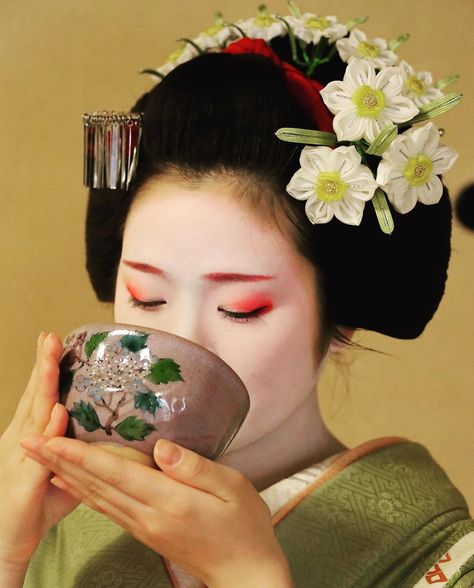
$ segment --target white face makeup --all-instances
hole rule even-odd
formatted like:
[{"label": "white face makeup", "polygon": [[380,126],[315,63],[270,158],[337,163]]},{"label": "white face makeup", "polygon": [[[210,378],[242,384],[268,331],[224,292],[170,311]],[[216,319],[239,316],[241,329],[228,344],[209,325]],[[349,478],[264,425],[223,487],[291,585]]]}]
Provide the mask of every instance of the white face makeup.
[{"label": "white face makeup", "polygon": [[314,269],[293,247],[277,228],[263,222],[232,198],[228,182],[223,179],[201,184],[197,188],[169,179],[160,179],[149,185],[133,206],[126,223],[122,255],[118,274],[115,303],[115,321],[151,327],[187,338],[211,350],[234,369],[247,387],[251,402],[250,414],[229,449],[241,448],[274,432],[297,413],[314,409],[319,326]]}]

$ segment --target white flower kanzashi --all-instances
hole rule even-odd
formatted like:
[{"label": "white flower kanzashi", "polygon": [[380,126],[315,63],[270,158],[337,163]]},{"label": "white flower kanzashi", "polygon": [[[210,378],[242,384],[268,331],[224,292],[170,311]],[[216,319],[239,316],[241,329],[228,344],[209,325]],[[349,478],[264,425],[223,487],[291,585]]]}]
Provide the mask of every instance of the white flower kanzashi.
[{"label": "white flower kanzashi", "polygon": [[287,31],[285,24],[274,15],[268,13],[265,6],[261,4],[257,16],[246,20],[240,20],[235,23],[250,39],[262,39],[268,42],[275,37],[285,35]]},{"label": "white flower kanzashi", "polygon": [[183,42],[179,48],[169,55],[165,63],[156,70],[163,76],[166,76],[170,71],[174,69],[179,65],[188,61],[199,54],[196,49],[191,43]]},{"label": "white flower kanzashi", "polygon": [[314,147],[303,147],[300,158],[301,167],[293,176],[286,189],[291,196],[299,200],[306,200],[305,210],[311,224],[321,224],[329,222],[334,216],[344,223],[351,225],[359,225],[362,219],[365,202],[371,199],[377,187],[373,174],[367,166],[361,164],[361,157],[354,146],[343,146],[333,149],[324,146]]},{"label": "white flower kanzashi", "polygon": [[346,26],[337,22],[336,16],[319,16],[309,13],[304,13],[299,17],[289,16],[284,18],[292,27],[294,35],[301,39],[307,43],[317,44],[323,36],[327,38],[333,43],[347,34],[348,30]]},{"label": "white flower kanzashi", "polygon": [[442,183],[438,175],[447,172],[454,164],[458,157],[458,153],[449,146],[439,145],[439,130],[432,122],[420,127],[413,127],[397,137],[383,154],[382,159],[378,166],[376,181],[385,191],[389,200],[397,211],[401,213],[408,213],[413,209],[418,201],[424,204],[435,204],[439,202],[443,192]]},{"label": "white flower kanzashi", "polygon": [[403,94],[411,99],[420,108],[441,97],[444,95],[440,90],[433,86],[433,79],[431,73],[427,72],[416,72],[411,65],[404,61],[401,61],[399,65],[404,81]]},{"label": "white flower kanzashi", "polygon": [[223,22],[217,22],[211,27],[202,32],[199,36],[193,39],[193,42],[197,45],[204,51],[210,49],[222,47],[226,46],[227,42],[232,40],[236,40],[240,35],[237,34],[235,29],[227,25]]},{"label": "white flower kanzashi", "polygon": [[420,111],[412,100],[401,95],[403,84],[403,79],[399,68],[393,67],[387,67],[376,73],[374,66],[364,60],[358,59],[348,64],[343,81],[331,81],[320,93],[326,105],[332,113],[336,115],[333,121],[333,126],[339,141],[346,140],[350,141],[364,138],[371,143],[384,128],[393,123],[398,124],[409,121]]},{"label": "white flower kanzashi", "polygon": [[342,60],[349,63],[355,59],[363,59],[369,62],[376,68],[380,69],[384,67],[393,65],[398,61],[398,56],[388,48],[387,41],[381,38],[368,39],[365,33],[358,29],[352,29],[350,36],[346,39],[341,39],[336,42],[336,47]]}]

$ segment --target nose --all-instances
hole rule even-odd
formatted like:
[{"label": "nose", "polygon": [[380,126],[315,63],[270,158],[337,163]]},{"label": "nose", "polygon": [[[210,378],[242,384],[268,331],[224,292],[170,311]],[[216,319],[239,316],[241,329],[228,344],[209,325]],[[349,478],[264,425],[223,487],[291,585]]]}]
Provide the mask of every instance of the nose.
[{"label": "nose", "polygon": [[205,325],[198,315],[198,310],[197,312],[189,308],[185,309],[182,307],[177,312],[175,317],[170,321],[165,330],[173,334],[186,339],[205,348],[214,353],[216,353],[209,339],[209,335],[206,331]]}]

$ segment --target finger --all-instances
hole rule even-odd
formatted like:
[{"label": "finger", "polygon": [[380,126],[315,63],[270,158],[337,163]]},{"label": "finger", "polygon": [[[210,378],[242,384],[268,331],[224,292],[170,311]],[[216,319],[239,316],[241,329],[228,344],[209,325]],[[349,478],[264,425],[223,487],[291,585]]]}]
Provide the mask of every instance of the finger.
[{"label": "finger", "polygon": [[233,501],[239,498],[243,493],[247,492],[251,484],[241,473],[234,469],[212,461],[188,449],[179,446],[165,439],[159,439],[155,446],[154,457],[156,462],[164,473],[176,480],[209,493],[225,501]]},{"label": "finger", "polygon": [[65,475],[63,479],[55,475],[50,481],[57,489],[70,495],[71,500],[78,501],[100,513],[105,515],[114,522],[120,526],[132,532],[137,526],[136,519],[130,517],[122,510],[117,508],[100,497],[93,501],[85,495],[83,487],[75,479]]},{"label": "finger", "polygon": [[36,394],[39,368],[43,357],[42,352],[44,341],[48,333],[44,331],[42,331],[39,336],[37,342],[36,359],[25,390],[19,401],[16,411],[9,428],[16,430],[21,430],[26,420],[30,417],[34,400]]},{"label": "finger", "polygon": [[53,407],[58,400],[59,362],[62,351],[62,343],[59,337],[55,333],[50,333],[46,339],[43,346],[43,354],[44,354],[38,385],[38,389],[34,399],[32,414],[35,424],[35,429],[31,432],[38,432],[42,433],[50,420],[51,412]]},{"label": "finger", "polygon": [[[110,453],[105,450],[77,440],[56,437],[48,440],[38,435],[31,435],[21,443],[23,447],[34,450],[38,439],[41,445],[57,454],[63,461],[63,470],[68,472],[89,487],[93,487],[116,504],[124,507],[125,503],[119,502],[120,498],[111,489],[115,489],[131,498],[135,499],[137,503],[153,508],[165,506],[173,507],[173,503],[185,503],[200,498],[196,494],[196,488],[189,488],[190,484],[185,484],[171,478],[164,473],[124,458],[119,455]],[[219,500],[210,492],[200,491],[201,498]],[[89,473],[92,477],[86,477],[85,473]],[[73,470],[74,465],[79,467]],[[56,472],[55,466],[51,468]]]},{"label": "finger", "polygon": [[[51,469],[45,464],[41,464],[30,459],[27,467],[24,471],[24,475],[28,484],[32,488],[39,488],[46,482],[50,475]],[[45,435],[63,435],[66,429],[68,421],[68,414],[66,408],[58,403],[57,403],[52,410],[51,417],[45,431]],[[18,445],[16,449],[21,450],[21,449]],[[25,455],[23,450],[22,458]],[[20,443],[21,446],[23,440]],[[31,458],[33,456],[27,456]]]},{"label": "finger", "polygon": [[67,427],[69,419],[69,414],[67,410],[63,405],[58,402],[57,401],[52,410],[50,420],[46,427],[44,431],[44,435],[49,437],[62,436],[65,434]]},{"label": "finger", "polygon": [[[21,444],[28,456],[53,472],[68,484],[75,491],[76,495],[80,495],[80,500],[100,512],[113,516],[118,519],[122,513],[121,523],[131,525],[141,517],[142,521],[148,514],[148,508],[142,501],[130,496],[116,485],[115,480],[120,478],[121,473],[119,468],[114,473],[115,478],[106,481],[90,473],[80,466],[64,459],[56,452],[48,448],[47,438],[37,435],[29,435]],[[110,453],[99,449],[108,460]],[[140,464],[134,464],[152,472],[155,471]],[[96,449],[85,444],[86,449]]]}]

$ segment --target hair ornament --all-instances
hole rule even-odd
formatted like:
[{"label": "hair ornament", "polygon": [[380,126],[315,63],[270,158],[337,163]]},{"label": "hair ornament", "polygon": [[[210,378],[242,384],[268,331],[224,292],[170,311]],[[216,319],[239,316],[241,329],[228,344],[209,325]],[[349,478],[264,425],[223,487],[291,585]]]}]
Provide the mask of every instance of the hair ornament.
[{"label": "hair ornament", "polygon": [[[358,27],[368,19],[364,15],[341,24],[335,16],[323,16],[301,11],[294,1],[288,1],[290,15],[270,14],[264,4],[259,5],[256,16],[234,22],[227,22],[221,12],[217,12],[212,26],[193,39],[179,39],[180,46],[159,68],[142,70],[160,80],[180,64],[206,52],[255,53],[266,56],[282,69],[290,91],[315,124],[313,129],[279,128],[275,133],[280,140],[304,145],[300,157],[300,168],[287,184],[287,192],[292,197],[306,202],[305,211],[311,224],[326,224],[335,217],[342,223],[358,226],[361,222],[366,202],[371,202],[382,232],[391,234],[394,229],[393,210],[402,215],[410,212],[417,204],[432,205],[440,201],[443,189],[439,176],[452,168],[458,156],[453,148],[438,143],[442,133],[431,120],[457,105],[463,96],[458,93],[443,93],[444,89],[459,78],[454,74],[434,83],[431,73],[417,70],[404,60],[400,61],[396,51],[410,36],[404,32],[390,41],[380,38],[370,38]],[[140,115],[121,115],[123,120],[114,120],[115,113],[84,115],[85,135],[84,183],[88,186],[127,189],[136,168],[141,119]],[[281,59],[272,45],[288,43],[289,61]],[[342,79],[327,79],[332,62]],[[318,72],[324,71],[325,85],[318,78]]]},{"label": "hair ornament", "polygon": [[84,137],[84,155],[83,182],[85,186],[95,189],[109,188],[127,190],[134,176],[138,160],[138,150],[142,129],[142,113],[124,113],[103,111],[83,115]]}]

